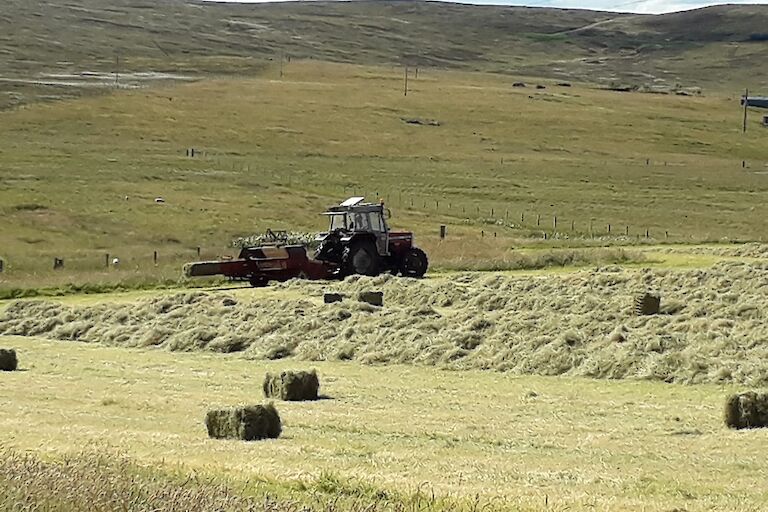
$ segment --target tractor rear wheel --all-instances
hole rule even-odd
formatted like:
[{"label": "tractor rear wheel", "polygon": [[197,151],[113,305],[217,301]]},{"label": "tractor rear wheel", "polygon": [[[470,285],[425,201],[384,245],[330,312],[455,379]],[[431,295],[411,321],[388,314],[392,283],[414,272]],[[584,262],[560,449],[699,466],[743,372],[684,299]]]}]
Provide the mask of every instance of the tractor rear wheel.
[{"label": "tractor rear wheel", "polygon": [[403,256],[400,263],[400,271],[403,276],[417,278],[423,277],[427,270],[428,266],[428,259],[426,253],[419,248],[413,247],[406,252]]},{"label": "tractor rear wheel", "polygon": [[357,274],[371,276],[375,276],[379,274],[379,269],[380,265],[378,253],[374,244],[368,241],[358,241],[351,244],[344,249],[343,260],[343,267],[346,275]]}]

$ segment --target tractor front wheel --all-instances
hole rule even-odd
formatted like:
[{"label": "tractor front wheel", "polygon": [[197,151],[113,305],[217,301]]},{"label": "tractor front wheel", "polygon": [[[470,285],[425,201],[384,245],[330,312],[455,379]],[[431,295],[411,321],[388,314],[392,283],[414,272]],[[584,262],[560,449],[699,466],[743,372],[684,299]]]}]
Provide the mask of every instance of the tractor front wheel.
[{"label": "tractor front wheel", "polygon": [[375,276],[379,274],[379,258],[378,253],[373,243],[366,241],[360,241],[347,246],[344,251],[343,260],[343,266],[346,275],[357,274],[371,276]]},{"label": "tractor front wheel", "polygon": [[403,276],[408,277],[419,278],[423,277],[427,270],[428,266],[428,259],[426,253],[419,248],[413,247],[406,252],[403,256],[400,263],[400,271]]},{"label": "tractor front wheel", "polygon": [[263,277],[258,277],[252,276],[249,280],[250,285],[253,287],[264,287],[268,285],[268,279],[267,279]]}]

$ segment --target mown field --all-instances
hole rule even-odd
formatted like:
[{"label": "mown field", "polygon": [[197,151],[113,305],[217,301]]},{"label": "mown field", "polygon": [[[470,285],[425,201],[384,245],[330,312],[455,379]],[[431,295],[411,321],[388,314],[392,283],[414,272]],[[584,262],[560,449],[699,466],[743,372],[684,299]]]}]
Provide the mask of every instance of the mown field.
[{"label": "mown field", "polygon": [[[5,221],[0,227],[0,256],[7,261],[0,288],[58,286],[69,283],[131,281],[133,285],[178,279],[178,268],[188,260],[224,255],[232,237],[271,228],[315,231],[323,229],[322,209],[354,193],[388,202],[394,227],[413,230],[438,267],[461,268],[461,262],[499,260],[512,249],[529,246],[565,246],[645,241],[646,233],[655,243],[763,238],[766,150],[756,114],[746,135],[741,133],[738,100],[720,96],[685,97],[603,91],[576,84],[565,88],[554,81],[526,79],[527,87],[512,87],[513,80],[499,75],[419,69],[411,72],[408,97],[403,95],[403,68],[353,66],[294,60],[286,66],[281,80],[275,67],[252,79],[207,81],[43,104],[0,113],[0,204]],[[106,255],[121,258],[121,269],[104,270]],[[65,258],[65,271],[51,272],[53,257]],[[448,241],[438,241],[438,225],[448,225]],[[201,151],[199,158],[186,157],[188,147]]]},{"label": "mown field", "polygon": [[[208,440],[202,421],[207,408],[259,401],[263,372],[296,366],[300,363],[251,361],[240,357],[116,348],[3,336],[2,344],[20,349],[22,372],[2,374],[4,464],[0,472],[0,488],[24,494],[26,487],[9,482],[10,450],[50,461],[101,454],[110,489],[129,477],[138,485],[154,473],[153,486],[165,480],[189,486],[227,484],[234,494],[314,502],[402,504],[421,489],[426,510],[432,496],[453,498],[431,509],[446,509],[463,504],[463,509],[486,506],[516,510],[760,510],[766,499],[761,449],[766,437],[763,431],[733,432],[722,426],[722,398],[732,388],[720,385],[677,386],[651,382],[599,381],[574,378],[517,377],[491,372],[459,372],[400,366],[370,368],[352,363],[316,362],[326,400],[310,403],[277,403],[284,422],[284,434],[279,440],[253,443]],[[123,477],[110,468],[109,457],[118,468],[130,463]],[[52,500],[63,490],[46,495]]]}]

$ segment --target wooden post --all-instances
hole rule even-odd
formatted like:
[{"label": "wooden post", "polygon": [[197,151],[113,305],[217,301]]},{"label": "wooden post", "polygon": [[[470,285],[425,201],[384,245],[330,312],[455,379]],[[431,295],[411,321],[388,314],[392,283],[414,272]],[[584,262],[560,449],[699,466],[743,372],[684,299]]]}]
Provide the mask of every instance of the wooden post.
[{"label": "wooden post", "polygon": [[109,253],[106,253],[105,256],[105,267],[108,268],[109,268],[109,263],[110,257]]},{"label": "wooden post", "polygon": [[201,255],[201,247],[198,247],[196,248],[197,256],[199,259]]},{"label": "wooden post", "polygon": [[409,67],[405,66],[404,75],[404,96],[407,96],[408,90],[408,68]]},{"label": "wooden post", "polygon": [[521,215],[521,225],[524,224],[524,212],[522,212]]},{"label": "wooden post", "polygon": [[158,253],[159,252],[155,251],[153,253],[153,261],[156,266],[158,262]]},{"label": "wooden post", "polygon": [[553,216],[553,229],[557,229],[557,215]]},{"label": "wooden post", "polygon": [[611,232],[611,224],[608,224],[607,229],[608,227],[608,234],[612,233]]},{"label": "wooden post", "polygon": [[746,133],[747,129],[747,125],[748,103],[748,95],[749,93],[747,88],[745,91],[744,102],[743,123],[743,133]]},{"label": "wooden post", "polygon": [[646,238],[649,238],[649,229],[646,229]]},{"label": "wooden post", "polygon": [[575,221],[572,220],[571,225],[571,230],[572,232],[575,231]]},{"label": "wooden post", "polygon": [[445,239],[446,235],[446,227],[445,225],[441,225],[440,228],[440,237],[441,239]]},{"label": "wooden post", "polygon": [[491,217],[493,218],[495,216],[494,209],[495,208],[491,208]]},{"label": "wooden post", "polygon": [[540,222],[541,218],[540,214],[537,214],[537,226],[540,226]]},{"label": "wooden post", "polygon": [[628,236],[629,236],[629,226],[625,226],[625,235]]}]

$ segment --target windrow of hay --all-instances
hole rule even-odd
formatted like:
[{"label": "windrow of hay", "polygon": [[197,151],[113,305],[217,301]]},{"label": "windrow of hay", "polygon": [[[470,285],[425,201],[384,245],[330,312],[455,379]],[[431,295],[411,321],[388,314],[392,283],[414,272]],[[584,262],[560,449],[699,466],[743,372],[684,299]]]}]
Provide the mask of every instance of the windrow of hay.
[{"label": "windrow of hay", "polygon": [[[160,296],[127,304],[101,304],[79,307],[41,300],[12,302],[0,315],[0,334],[36,336],[135,347],[150,346],[179,351],[243,352],[247,358],[292,358],[307,360],[353,359],[368,364],[404,363],[462,369],[490,369],[518,374],[573,375],[601,378],[639,378],[688,383],[731,382],[760,387],[768,382],[768,263],[722,262],[706,270],[628,270],[612,267],[543,276],[512,276],[500,274],[465,273],[437,279],[411,280],[386,275],[373,278],[353,276],[341,282],[293,281],[277,285],[271,299],[234,298],[222,292],[199,292]],[[382,290],[387,299],[384,309],[353,300],[324,305],[324,292],[339,292],[350,298],[368,290]],[[659,315],[635,316],[635,298],[650,290],[662,297]]]},{"label": "windrow of hay", "polygon": [[234,439],[247,441],[278,438],[282,431],[282,424],[278,413],[273,404],[269,403],[264,405],[256,405],[239,408],[214,410],[207,411],[205,422],[209,437],[217,439]]},{"label": "windrow of hay", "polygon": [[284,371],[278,374],[273,374],[267,373],[263,385],[264,394],[266,398],[272,398],[289,401],[297,401],[318,400],[319,380],[316,372],[314,369],[310,371]]}]

